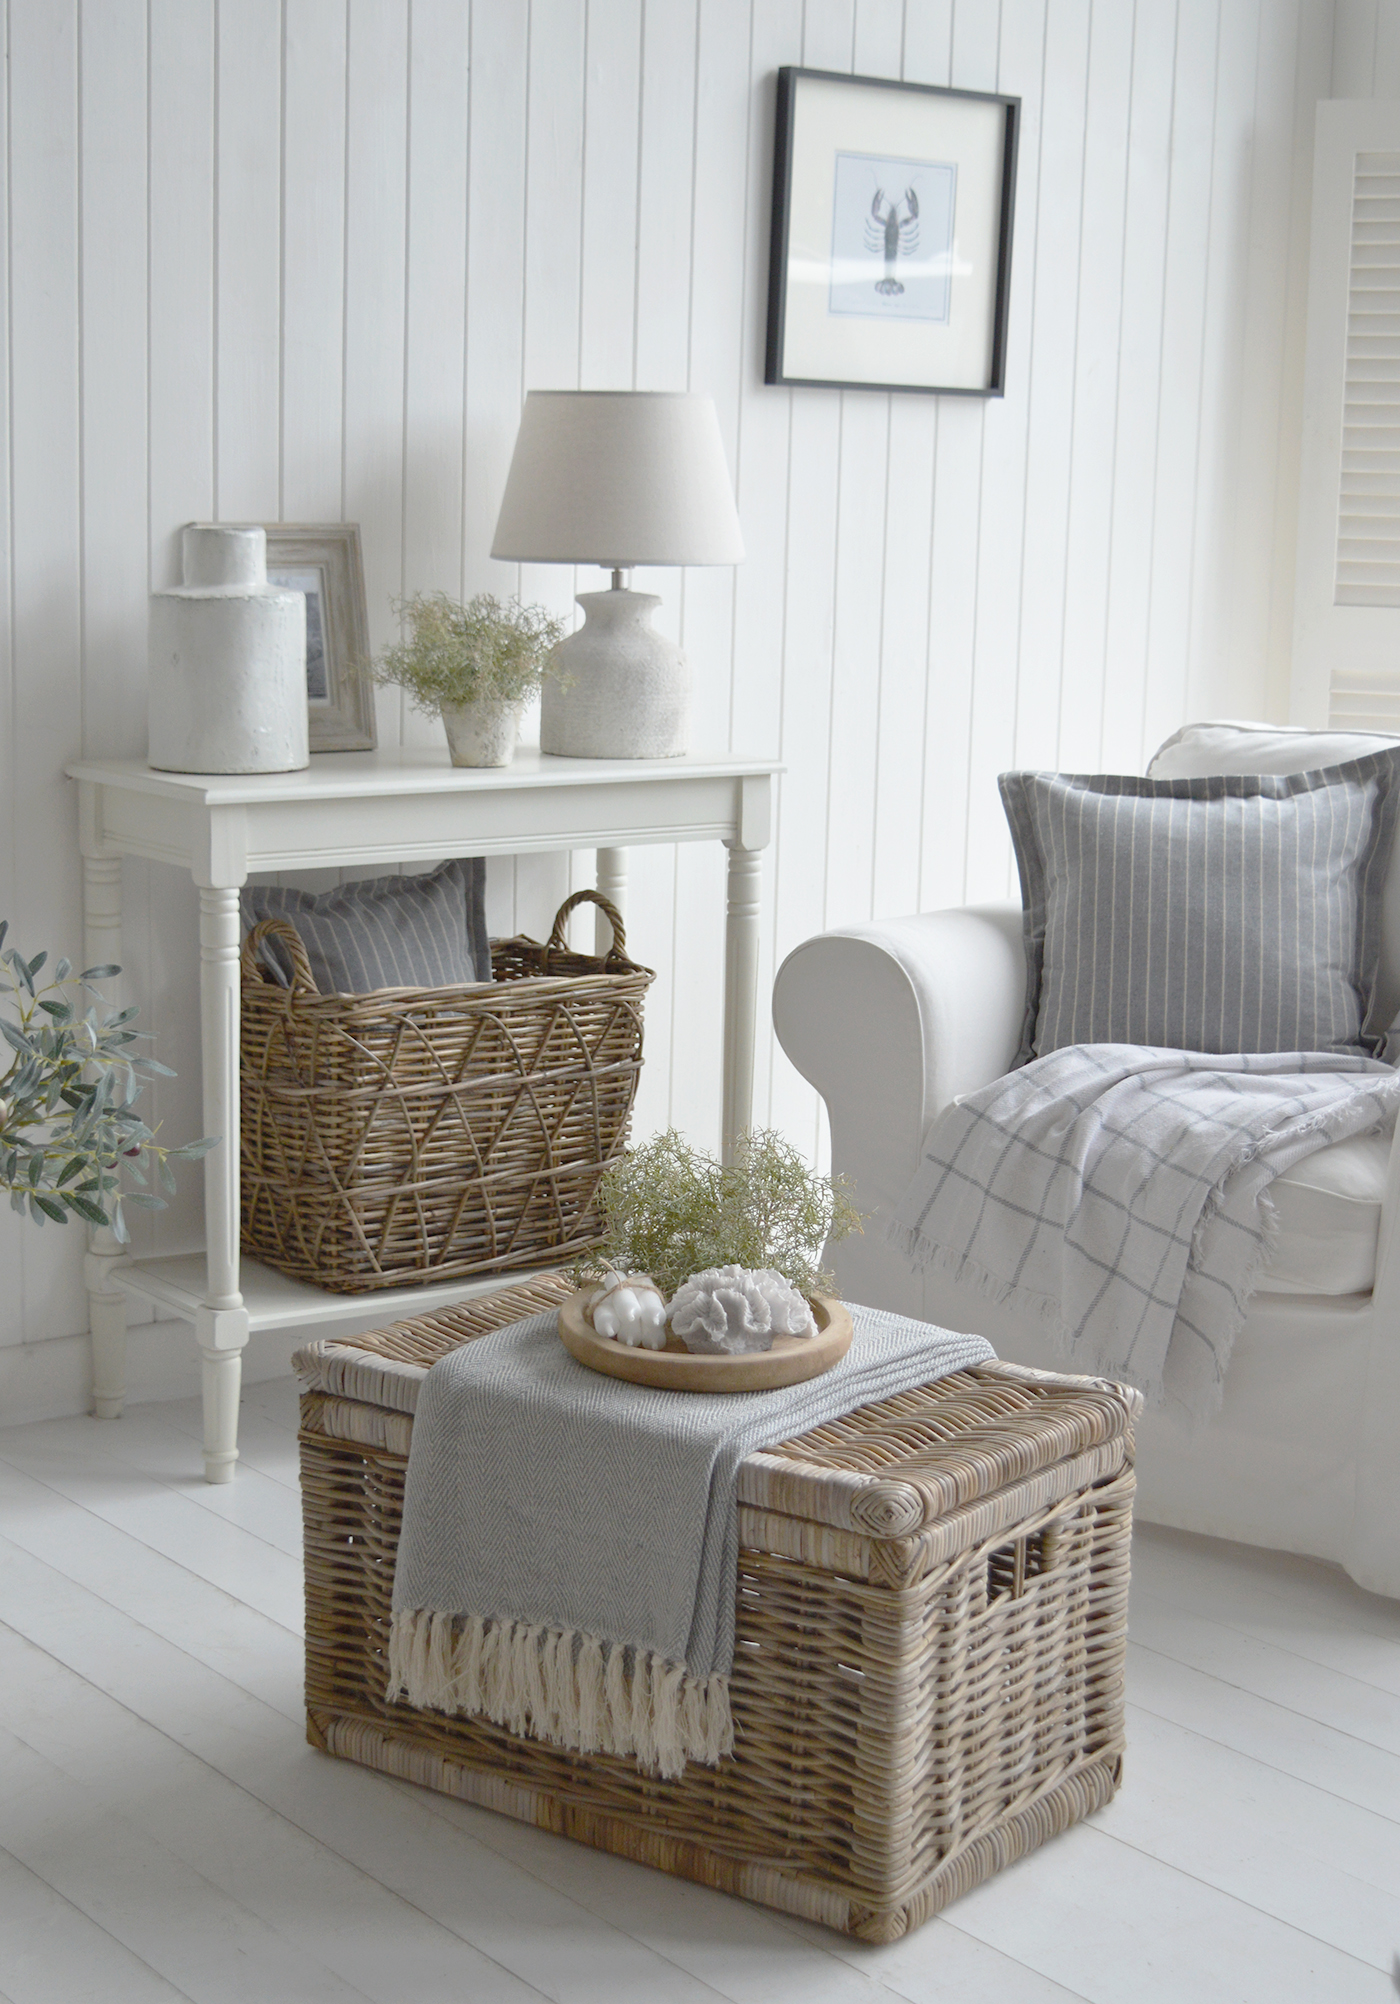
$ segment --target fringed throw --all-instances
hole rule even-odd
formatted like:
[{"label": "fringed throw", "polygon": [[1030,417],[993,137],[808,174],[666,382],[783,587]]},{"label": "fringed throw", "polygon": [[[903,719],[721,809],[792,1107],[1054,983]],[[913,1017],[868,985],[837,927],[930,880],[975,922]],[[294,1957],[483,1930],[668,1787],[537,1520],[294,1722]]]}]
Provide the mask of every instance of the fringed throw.
[{"label": "fringed throw", "polygon": [[485,1716],[509,1730],[583,1752],[612,1752],[669,1777],[692,1761],[716,1764],[734,1749],[728,1681],[733,1660],[738,1548],[737,1476],[745,1455],[863,1406],[991,1358],[988,1343],[879,1311],[853,1307],[855,1338],[846,1356],[827,1374],[785,1390],[736,1396],[664,1392],[607,1378],[578,1365],[562,1346],[552,1310],[467,1343],[434,1365],[424,1382],[414,1423],[394,1584],[388,1691],[424,1708]]},{"label": "fringed throw", "polygon": [[515,1733],[574,1749],[635,1758],[638,1766],[669,1779],[679,1777],[689,1759],[714,1766],[734,1746],[727,1677],[715,1673],[704,1679],[692,1677],[684,1665],[631,1645],[606,1643],[595,1636],[520,1622],[500,1622],[419,1610],[399,1612],[392,1617],[388,1698],[404,1697],[415,1708],[481,1715]]}]

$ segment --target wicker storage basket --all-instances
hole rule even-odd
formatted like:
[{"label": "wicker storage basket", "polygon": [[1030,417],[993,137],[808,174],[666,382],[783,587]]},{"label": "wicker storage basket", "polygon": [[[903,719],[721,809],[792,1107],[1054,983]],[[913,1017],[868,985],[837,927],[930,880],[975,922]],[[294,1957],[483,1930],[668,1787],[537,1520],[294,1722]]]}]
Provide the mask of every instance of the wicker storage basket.
[{"label": "wicker storage basket", "polygon": [[1124,1739],[1123,1685],[1136,1392],[992,1363],[897,1396],[747,1459],[741,1470],[737,1642],[731,1689],[737,1752],[717,1769],[692,1764],[676,1782],[643,1777],[628,1760],[573,1754],[474,1719],[415,1710],[383,1699],[393,1571],[413,1408],[426,1368],[452,1346],[559,1299],[566,1284],[552,1277],[366,1337],[318,1342],[296,1359],[310,1388],[302,1400],[301,1456],[305,1538],[308,1737],[316,1747],[579,1840],[877,1942],[895,1939],[993,1872],[1110,1800],[1119,1783]]},{"label": "wicker storage basket", "polygon": [[[607,900],[584,890],[562,905],[546,945],[521,937],[492,943],[494,983],[422,990],[402,988],[350,996],[318,993],[298,934],[285,920],[268,920],[248,934],[242,953],[241,1098],[241,1221],[243,1249],[285,1274],[337,1292],[350,1293],[557,1262],[599,1241],[594,1196],[603,1168],[623,1151],[642,1058],[642,1004],[653,974],[626,959],[622,921]],[[582,900],[600,905],[613,925],[613,945],[602,960],[568,950],[562,928]],[[261,970],[257,946],[268,933],[286,942],[295,968],[292,988],[276,986]]]}]

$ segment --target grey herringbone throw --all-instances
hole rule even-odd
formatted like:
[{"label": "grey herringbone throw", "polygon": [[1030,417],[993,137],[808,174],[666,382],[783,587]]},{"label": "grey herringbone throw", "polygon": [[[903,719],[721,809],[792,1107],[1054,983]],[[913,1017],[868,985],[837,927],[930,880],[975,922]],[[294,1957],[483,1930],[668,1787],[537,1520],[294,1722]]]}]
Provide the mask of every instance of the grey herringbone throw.
[{"label": "grey herringbone throw", "polygon": [[1119,1045],[1087,1045],[1056,1051],[945,1107],[928,1132],[923,1160],[892,1224],[891,1235],[914,1259],[1050,1328],[1070,1369],[1124,1379],[1199,1423],[1218,1405],[1232,1343],[1271,1248],[1274,1217],[1267,1184],[1296,1162],[1333,1141],[1393,1125],[1400,1100],[1400,1075],[1377,1060],[1322,1053],[1211,1055]]},{"label": "grey herringbone throw", "polygon": [[414,1422],[394,1585],[389,1694],[402,1690],[415,1705],[456,1712],[480,1712],[518,1732],[580,1749],[628,1754],[670,1776],[681,1772],[687,1758],[715,1761],[732,1746],[726,1684],[733,1657],[737,1554],[737,1472],[745,1455],[860,1407],[992,1358],[991,1345],[884,1312],[853,1307],[855,1338],[845,1358],[826,1375],[774,1392],[721,1395],[664,1392],[602,1377],[564,1351],[553,1310],[464,1344],[431,1367]]}]

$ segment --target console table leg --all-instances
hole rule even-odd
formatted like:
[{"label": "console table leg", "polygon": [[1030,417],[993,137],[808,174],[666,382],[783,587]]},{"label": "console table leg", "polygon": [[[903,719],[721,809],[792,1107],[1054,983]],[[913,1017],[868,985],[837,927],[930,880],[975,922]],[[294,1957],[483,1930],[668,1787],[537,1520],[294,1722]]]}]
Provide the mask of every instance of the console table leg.
[{"label": "console table leg", "polygon": [[759,924],[761,881],[761,852],[732,844],[728,848],[726,938],[724,1062],[724,1085],[722,1127],[722,1160],[732,1162],[736,1138],[751,1125],[759,948]]},{"label": "console table leg", "polygon": [[[126,1295],[112,1283],[113,1270],[124,1255],[124,1249],[107,1227],[89,1230],[85,1270],[92,1355],[93,1412],[101,1419],[120,1418],[124,1401],[127,1318]],[[121,858],[87,854],[83,861],[84,966],[121,965]],[[114,996],[112,982],[106,982],[103,991]]]},{"label": "console table leg", "polygon": [[231,1482],[238,1457],[237,1438],[241,1384],[241,1358],[248,1334],[248,1317],[245,1310],[213,1311],[201,1307],[196,1332],[202,1359],[203,1426],[203,1456],[206,1481],[215,1484]]},{"label": "console table leg", "polygon": [[[628,863],[626,848],[598,848],[596,855],[596,889],[614,905],[625,922]],[[595,954],[601,957],[607,953],[612,943],[612,930],[605,914],[598,910],[595,914]]]},{"label": "console table leg", "polygon": [[240,1291],[239,1254],[239,958],[240,936],[238,890],[206,887],[200,889],[201,985],[204,1131],[221,1139],[205,1159],[206,1293],[195,1330],[203,1358],[205,1473],[210,1482],[230,1481],[237,1458],[236,1445],[242,1350],[248,1337],[248,1319]]}]

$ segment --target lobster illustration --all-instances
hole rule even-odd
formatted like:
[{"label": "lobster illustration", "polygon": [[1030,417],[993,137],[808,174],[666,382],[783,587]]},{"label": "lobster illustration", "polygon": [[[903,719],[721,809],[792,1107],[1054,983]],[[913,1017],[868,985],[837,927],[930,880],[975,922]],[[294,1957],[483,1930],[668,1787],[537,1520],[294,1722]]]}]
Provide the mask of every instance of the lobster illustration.
[{"label": "lobster illustration", "polygon": [[886,295],[901,295],[905,288],[894,273],[898,256],[911,256],[918,247],[919,203],[913,187],[909,185],[900,199],[888,200],[882,188],[876,188],[865,227],[865,245],[872,253],[883,254],[886,275],[875,283],[877,292]]}]

